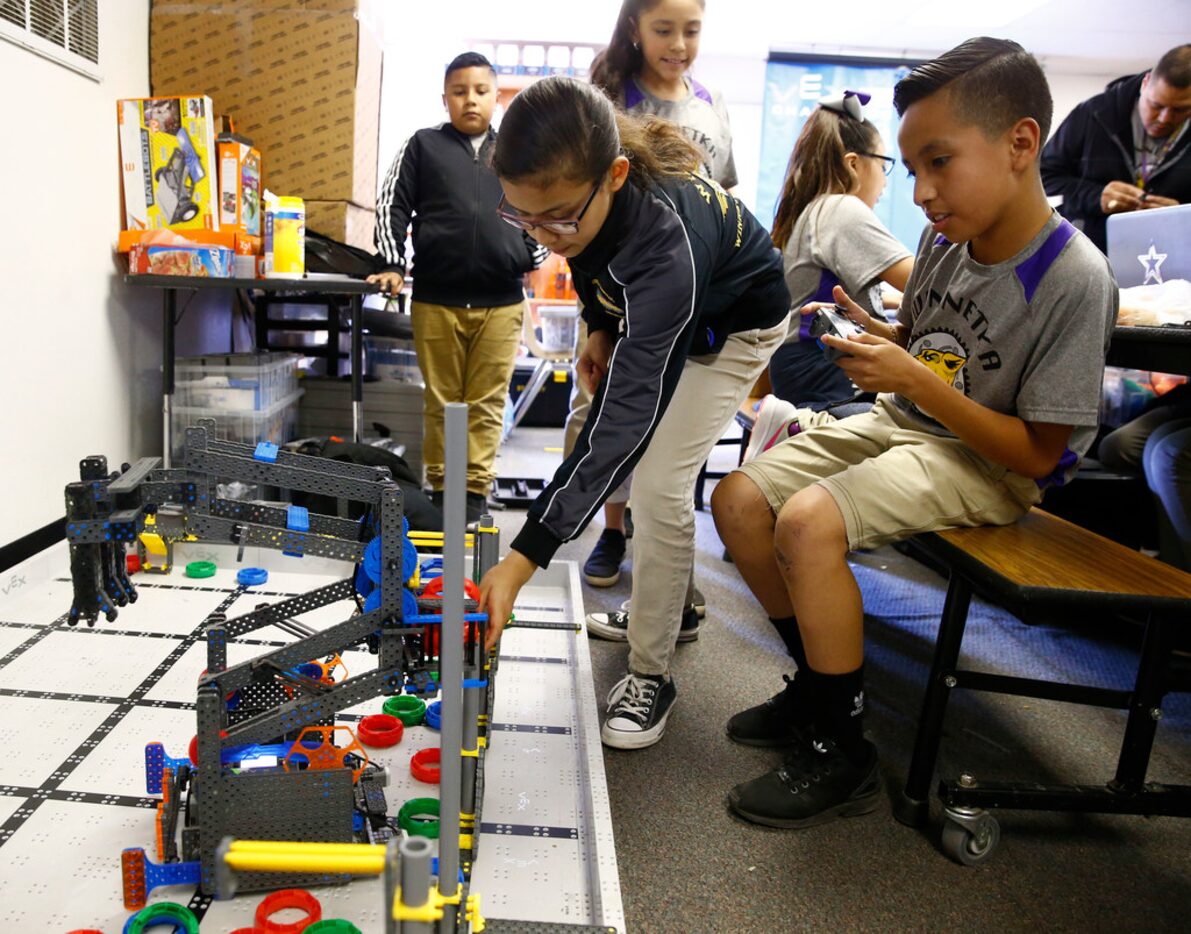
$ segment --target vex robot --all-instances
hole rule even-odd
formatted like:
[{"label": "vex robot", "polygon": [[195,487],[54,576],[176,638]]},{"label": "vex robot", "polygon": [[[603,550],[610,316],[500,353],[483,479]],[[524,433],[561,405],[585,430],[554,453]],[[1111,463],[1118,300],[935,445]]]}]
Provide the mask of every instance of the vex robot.
[{"label": "vex robot", "polygon": [[[413,539],[425,543],[432,533],[410,533],[402,513],[402,493],[386,470],[214,439],[211,424],[187,430],[185,468],[163,470],[155,457],[110,473],[102,456],[81,461],[80,480],[66,486],[66,523],[74,596],[67,624],[111,620],[138,595],[125,570],[125,552],[152,519],[159,534],[352,561],[357,565],[353,576],[229,619],[218,611],[206,619],[207,669],[197,684],[197,730],[190,757],[172,758],[158,742],[146,746],[147,790],[162,797],[157,809],[156,860],[140,849],[124,850],[122,861],[125,907],[139,910],[154,887],[193,883],[206,897],[346,881],[355,873],[385,873],[387,930],[452,931],[483,923],[466,889],[475,849],[485,741],[496,664],[483,650],[487,620],[464,595],[465,542],[462,501],[455,515],[448,504],[441,582],[426,580]],[[377,696],[431,695],[441,690],[442,749],[437,891],[431,889],[427,841],[403,836],[388,815],[386,771],[371,763],[351,728],[336,723],[336,714]],[[215,476],[361,502],[368,508],[359,522],[311,513],[297,507],[257,505],[214,498]],[[240,664],[228,665],[227,642],[272,625],[297,637],[295,641]],[[497,560],[498,534],[484,518],[472,540],[472,579],[477,579]],[[376,658],[376,668],[334,681],[339,654],[364,645]],[[344,620],[319,632],[292,618],[340,602],[345,606]],[[466,450],[466,408],[448,412],[448,444]]]}]

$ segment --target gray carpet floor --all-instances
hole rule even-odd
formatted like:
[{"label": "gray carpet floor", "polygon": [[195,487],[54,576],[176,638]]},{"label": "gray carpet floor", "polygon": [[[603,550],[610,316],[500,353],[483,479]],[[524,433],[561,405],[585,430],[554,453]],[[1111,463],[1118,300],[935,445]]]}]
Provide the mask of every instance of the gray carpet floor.
[{"label": "gray carpet floor", "polygon": [[[942,807],[935,801],[928,831],[910,829],[893,820],[888,797],[874,814],[800,831],[769,830],[734,819],[724,803],[728,789],[776,765],[775,753],[737,746],[723,733],[726,717],[775,693],[788,666],[783,647],[732,565],[725,562],[709,512],[697,515],[697,581],[709,605],[698,641],[678,646],[673,672],[679,696],[661,743],[642,751],[604,750],[627,929],[632,932],[904,931],[1186,931],[1191,910],[1191,820],[1002,811],[1000,847],[989,861],[975,868],[953,864],[938,848]],[[1113,774],[1125,714],[1050,702],[960,691],[950,704],[938,774],[951,778],[966,770],[983,779],[1103,783]],[[855,556],[853,564],[866,601],[867,730],[880,749],[887,792],[894,795],[904,780],[945,590],[943,578],[889,547]],[[1113,688],[1131,685],[1139,628],[1084,619],[1028,626],[999,609],[980,604],[968,628],[961,665],[1031,677],[1061,676]],[[1168,696],[1149,775],[1152,781],[1191,783],[1191,700],[1186,694]],[[501,451],[500,475],[549,477],[559,460],[560,430],[519,428]],[[590,643],[597,700],[624,674],[627,647],[593,639]],[[614,609],[630,595],[630,572],[613,588],[583,590],[587,610]],[[599,520],[557,557],[582,563],[600,532]],[[504,548],[520,526],[524,512],[497,512]],[[724,447],[715,456],[724,468],[733,464],[733,449]]]}]

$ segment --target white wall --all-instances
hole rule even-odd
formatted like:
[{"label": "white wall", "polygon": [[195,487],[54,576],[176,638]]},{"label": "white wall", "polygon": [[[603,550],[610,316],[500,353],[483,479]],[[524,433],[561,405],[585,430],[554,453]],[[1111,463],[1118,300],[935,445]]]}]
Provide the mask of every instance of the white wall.
[{"label": "white wall", "polygon": [[[4,226],[0,238],[0,299],[7,347],[0,370],[0,438],[4,438],[0,472],[5,501],[0,509],[0,544],[8,544],[63,515],[63,487],[77,476],[78,461],[88,454],[105,453],[111,463],[160,452],[161,295],[136,292],[126,286],[112,246],[121,221],[116,99],[148,94],[148,3],[143,0],[108,0],[100,5],[101,82],[97,82],[0,40],[0,87],[4,88],[3,116],[10,135],[0,150],[0,178],[4,179]],[[180,327],[180,347],[205,349],[213,337],[199,333],[205,318],[192,307]],[[223,317],[214,340],[226,346],[227,318]]]}]

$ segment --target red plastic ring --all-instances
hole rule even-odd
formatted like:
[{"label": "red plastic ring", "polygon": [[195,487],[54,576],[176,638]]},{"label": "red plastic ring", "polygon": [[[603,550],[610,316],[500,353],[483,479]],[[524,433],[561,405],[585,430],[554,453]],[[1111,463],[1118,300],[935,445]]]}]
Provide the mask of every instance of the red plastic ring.
[{"label": "red plastic ring", "polygon": [[358,740],[364,745],[374,747],[390,747],[398,744],[403,737],[404,725],[401,720],[394,716],[382,713],[364,716],[358,723],[356,733]]},{"label": "red plastic ring", "polygon": [[410,768],[412,775],[416,780],[437,785],[440,781],[440,772],[441,750],[438,746],[420,750],[411,757]]},{"label": "red plastic ring", "polygon": [[[270,934],[299,934],[308,926],[321,919],[321,905],[317,898],[304,889],[287,889],[272,893],[264,898],[257,907],[255,915],[255,923],[258,931]],[[307,911],[307,917],[291,923],[271,922],[268,917],[274,913],[289,908]]]}]

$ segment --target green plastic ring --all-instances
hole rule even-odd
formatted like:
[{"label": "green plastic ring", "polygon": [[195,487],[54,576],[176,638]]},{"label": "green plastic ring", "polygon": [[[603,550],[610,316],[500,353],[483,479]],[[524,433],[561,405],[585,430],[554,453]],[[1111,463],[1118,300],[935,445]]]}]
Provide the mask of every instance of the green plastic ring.
[{"label": "green plastic ring", "polygon": [[192,578],[209,578],[215,575],[217,568],[216,563],[209,561],[195,561],[187,564],[185,571],[186,576]]},{"label": "green plastic ring", "polygon": [[199,934],[199,924],[197,918],[188,907],[172,902],[159,902],[142,909],[131,919],[127,928],[128,934],[140,934],[147,928],[159,925],[163,922],[169,921],[184,927],[187,934]]},{"label": "green plastic ring", "polygon": [[[404,803],[398,813],[398,826],[411,835],[438,840],[440,832],[440,802],[438,798],[422,797],[411,799]],[[433,817],[425,816],[430,814],[436,815]]]},{"label": "green plastic ring", "polygon": [[349,921],[342,919],[323,919],[305,928],[304,934],[362,934],[361,930]]},{"label": "green plastic ring", "polygon": [[406,726],[417,726],[423,723],[427,703],[419,697],[408,695],[398,695],[387,699],[383,705],[383,713],[396,717]]}]

